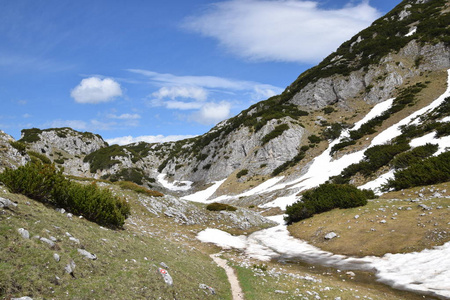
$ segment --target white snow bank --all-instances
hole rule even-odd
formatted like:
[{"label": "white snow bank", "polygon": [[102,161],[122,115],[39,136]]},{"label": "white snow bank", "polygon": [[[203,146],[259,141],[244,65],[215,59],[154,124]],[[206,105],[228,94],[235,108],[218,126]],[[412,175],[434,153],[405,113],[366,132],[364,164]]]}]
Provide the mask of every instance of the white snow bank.
[{"label": "white snow bank", "polygon": [[173,181],[172,183],[170,182],[165,179],[166,175],[167,174],[159,174],[157,177],[158,182],[164,187],[170,190],[175,191],[185,191],[190,189],[193,182],[189,181]]},{"label": "white snow bank", "polygon": [[450,241],[442,246],[437,247],[419,252],[404,254],[387,254],[380,259],[375,259],[372,263],[377,272],[376,277],[382,282],[397,288],[413,291],[417,291],[433,295],[450,298]]},{"label": "white snow bank", "polygon": [[204,190],[196,192],[196,193],[185,196],[180,199],[191,201],[198,202],[207,202],[208,198],[213,195],[220,186],[224,183],[226,179],[222,180],[213,182],[213,185]]},{"label": "white snow bank", "polygon": [[416,33],[417,29],[417,27],[413,27],[410,31],[411,32],[408,32],[405,36],[405,37],[409,37]]},{"label": "white snow bank", "polygon": [[[272,259],[293,260],[299,260],[309,263],[338,268],[345,270],[360,270],[374,272],[378,280],[395,288],[413,291],[441,297],[450,297],[450,242],[430,250],[405,254],[387,254],[382,257],[369,256],[361,258],[357,258],[334,254],[320,249],[311,245],[306,242],[292,237],[284,224],[278,226],[256,232],[247,237],[243,236],[234,236],[220,230],[208,228],[198,234],[197,238],[203,242],[209,242],[226,249],[234,248],[243,251],[249,257],[264,261],[268,261]],[[282,216],[276,216],[272,219],[282,223]]]},{"label": "white snow bank", "polygon": [[450,136],[445,136],[440,138],[436,138],[435,136],[435,132],[432,132],[428,134],[418,138],[411,140],[410,145],[410,146],[414,148],[415,147],[422,146],[428,143],[434,144],[438,144],[439,147],[437,152],[433,155],[435,156],[440,154],[446,151],[446,149],[450,148]]},{"label": "white snow bank", "polygon": [[198,239],[203,242],[207,242],[216,244],[216,245],[225,249],[229,249],[233,248],[242,250],[246,248],[246,236],[233,236],[230,234],[218,229],[208,228],[198,233],[197,238]]}]

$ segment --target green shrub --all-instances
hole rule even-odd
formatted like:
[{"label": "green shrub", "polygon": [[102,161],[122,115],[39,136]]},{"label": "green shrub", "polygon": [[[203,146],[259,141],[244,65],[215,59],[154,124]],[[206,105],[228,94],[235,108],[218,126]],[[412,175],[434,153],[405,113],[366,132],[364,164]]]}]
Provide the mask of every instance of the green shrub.
[{"label": "green shrub", "polygon": [[315,214],[325,212],[337,208],[348,208],[362,206],[368,203],[366,199],[375,198],[373,191],[367,190],[360,190],[354,186],[347,184],[333,184],[325,183],[312,190],[305,192],[302,196],[302,201],[299,201],[291,205],[287,206],[285,221],[290,224],[312,216]]},{"label": "green shrub", "polygon": [[240,177],[244,176],[248,174],[248,169],[244,169],[240,171],[236,174],[237,179],[238,178],[242,178]]},{"label": "green shrub", "polygon": [[51,160],[46,156],[40,153],[33,151],[29,151],[27,152],[31,159],[32,160],[37,161],[35,160],[43,162],[45,164],[51,164]]},{"label": "green shrub", "polygon": [[24,143],[16,141],[13,141],[9,142],[10,145],[17,150],[23,155],[25,155],[27,151],[26,145]]},{"label": "green shrub", "polygon": [[307,137],[309,138],[308,139],[310,142],[315,144],[320,142],[321,140],[321,138],[315,135],[311,135]]},{"label": "green shrub", "polygon": [[147,189],[147,188],[140,186],[137,184],[133,182],[127,181],[119,181],[115,183],[115,184],[119,186],[123,189],[131,190],[135,192],[143,194],[154,197],[161,197],[165,195],[157,191]]},{"label": "green shrub", "polygon": [[96,151],[91,153],[85,157],[83,161],[90,163],[90,173],[94,173],[98,170],[103,170],[109,168],[115,164],[120,163],[120,161],[112,158],[119,156],[125,157],[128,155],[124,151],[124,147],[117,145],[113,145],[108,147],[102,148]]},{"label": "green shrub", "polygon": [[34,161],[15,170],[7,169],[0,175],[0,180],[11,192],[22,194],[32,199],[59,207],[63,208],[70,212],[78,215],[82,215],[87,219],[102,225],[113,227],[122,227],[126,218],[130,212],[130,207],[124,200],[114,196],[109,190],[98,188],[96,184],[85,185],[73,182],[65,178],[61,171],[56,168],[54,164],[44,164],[40,161]]},{"label": "green shrub", "polygon": [[438,149],[438,145],[432,144],[427,143],[426,145],[417,147],[409,151],[399,154],[392,160],[392,164],[394,168],[398,169],[402,168],[406,168],[415,163],[417,163],[430,156],[435,153]]},{"label": "green shrub", "polygon": [[235,211],[238,209],[235,207],[227,204],[215,202],[214,203],[208,204],[206,207],[207,210],[212,211]]},{"label": "green shrub", "polygon": [[264,145],[270,141],[271,140],[281,135],[282,135],[283,132],[289,129],[289,128],[288,124],[280,124],[274,128],[274,130],[264,136],[261,141],[262,141],[262,145]]},{"label": "green shrub", "polygon": [[387,184],[383,187],[385,191],[390,189],[399,190],[418,186],[427,185],[450,181],[450,152],[445,152],[437,156],[428,158],[418,163],[413,164],[406,169],[398,171],[394,173],[394,178],[389,180]]}]

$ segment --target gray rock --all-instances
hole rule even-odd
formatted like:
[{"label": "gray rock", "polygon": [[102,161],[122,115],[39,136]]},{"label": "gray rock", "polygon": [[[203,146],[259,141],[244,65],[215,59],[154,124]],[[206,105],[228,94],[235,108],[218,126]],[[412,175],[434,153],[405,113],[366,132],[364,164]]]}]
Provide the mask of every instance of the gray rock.
[{"label": "gray rock", "polygon": [[161,275],[164,281],[167,285],[172,286],[173,284],[173,280],[171,276],[167,270],[162,268],[158,268],[158,271]]},{"label": "gray rock", "polygon": [[169,267],[167,266],[168,265],[163,262],[161,262],[160,265],[161,266],[166,269],[169,269]]},{"label": "gray rock", "polygon": [[96,255],[89,252],[83,249],[78,249],[78,253],[79,253],[85,257],[92,260],[96,260],[97,259]]},{"label": "gray rock", "polygon": [[211,287],[205,284],[199,284],[199,288],[202,289],[209,291],[213,296],[215,293],[215,292],[214,288]]},{"label": "gray rock", "polygon": [[53,257],[57,263],[58,262],[60,261],[60,257],[59,254],[55,253],[54,252]]},{"label": "gray rock", "polygon": [[331,232],[327,234],[323,237],[327,240],[330,240],[338,236],[337,235],[335,232]]},{"label": "gray rock", "polygon": [[76,267],[76,265],[74,261],[72,260],[71,259],[67,265],[66,265],[64,269],[66,273],[70,274],[72,277],[76,277],[74,275],[74,271]]},{"label": "gray rock", "polygon": [[4,208],[17,207],[17,204],[8,199],[0,197],[0,208]]},{"label": "gray rock", "polygon": [[11,300],[33,300],[33,298],[26,296],[18,298],[11,298]]},{"label": "gray rock", "polygon": [[43,242],[47,243],[50,247],[54,247],[55,245],[55,244],[52,240],[42,237],[41,236],[39,240],[41,240]]},{"label": "gray rock", "polygon": [[26,239],[29,239],[30,236],[28,231],[27,230],[23,228],[19,228],[18,231],[21,236]]}]

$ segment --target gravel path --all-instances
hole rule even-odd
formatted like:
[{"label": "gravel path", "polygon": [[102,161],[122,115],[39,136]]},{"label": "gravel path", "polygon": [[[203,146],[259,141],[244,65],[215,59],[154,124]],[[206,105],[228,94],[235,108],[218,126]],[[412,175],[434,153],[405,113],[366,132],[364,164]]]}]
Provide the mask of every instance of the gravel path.
[{"label": "gravel path", "polygon": [[225,271],[231,286],[233,300],[244,300],[244,294],[241,288],[237,277],[232,267],[230,267],[227,263],[227,261],[217,256],[220,254],[212,254],[210,256],[218,266],[222,267]]}]

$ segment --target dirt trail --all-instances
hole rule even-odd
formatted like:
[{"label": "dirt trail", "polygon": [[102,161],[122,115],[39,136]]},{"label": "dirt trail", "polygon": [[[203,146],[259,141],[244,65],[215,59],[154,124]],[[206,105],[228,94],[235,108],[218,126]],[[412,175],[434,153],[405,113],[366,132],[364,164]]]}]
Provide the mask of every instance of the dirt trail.
[{"label": "dirt trail", "polygon": [[210,256],[218,266],[222,267],[225,271],[231,286],[233,300],[244,300],[244,294],[241,288],[237,277],[232,267],[230,267],[227,263],[227,261],[217,256],[221,254],[211,254]]}]

